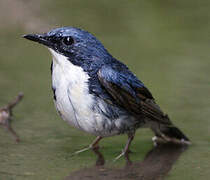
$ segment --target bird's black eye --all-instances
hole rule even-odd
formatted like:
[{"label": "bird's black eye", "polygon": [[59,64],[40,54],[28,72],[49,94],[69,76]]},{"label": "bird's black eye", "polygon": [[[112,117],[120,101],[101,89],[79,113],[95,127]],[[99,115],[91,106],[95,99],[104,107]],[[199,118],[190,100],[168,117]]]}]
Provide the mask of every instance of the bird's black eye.
[{"label": "bird's black eye", "polygon": [[74,43],[74,39],[70,36],[66,37],[64,37],[62,41],[64,45],[72,45]]}]

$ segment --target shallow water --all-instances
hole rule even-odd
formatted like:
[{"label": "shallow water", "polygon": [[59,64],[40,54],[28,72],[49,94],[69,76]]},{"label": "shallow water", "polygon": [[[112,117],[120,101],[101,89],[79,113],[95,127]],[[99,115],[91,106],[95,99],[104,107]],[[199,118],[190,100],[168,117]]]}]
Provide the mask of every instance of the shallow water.
[{"label": "shallow water", "polygon": [[[164,111],[168,113],[175,124],[187,134],[194,144],[181,155],[166,178],[171,180],[180,179],[207,179],[210,175],[210,150],[210,113],[209,109],[210,103],[210,82],[209,78],[210,58],[209,48],[210,44],[209,32],[210,28],[210,17],[209,12],[210,2],[206,1],[201,2],[185,0],[159,2],[155,1],[115,1],[111,3],[107,1],[83,1],[79,0],[67,1],[46,1],[38,3],[14,0],[13,3],[0,2],[0,22],[0,50],[0,106],[4,105],[15,97],[19,91],[23,91],[25,95],[24,99],[14,110],[14,118],[12,125],[22,139],[18,145],[4,129],[0,127],[0,179],[13,180],[35,179],[52,180],[63,179],[74,171],[91,167],[95,164],[96,157],[90,151],[71,158],[71,153],[88,145],[95,138],[68,126],[68,125],[59,118],[55,111],[52,99],[50,72],[50,55],[46,49],[23,39],[21,35],[32,32],[41,32],[51,27],[69,25],[83,28],[91,32],[99,38],[114,57],[126,63],[129,67],[149,88]],[[152,147],[151,139],[153,135],[150,130],[143,129],[138,131],[132,146],[131,160],[140,162]],[[119,137],[108,138],[101,142],[102,152],[108,164],[120,153],[126,141],[127,136],[117,136]],[[119,168],[124,166],[125,162],[122,158],[112,166]]]},{"label": "shallow water", "polygon": [[79,179],[90,180],[99,180],[97,179],[104,180],[108,179],[111,180],[122,179],[145,180],[155,180],[162,179],[170,170],[172,166],[183,152],[187,149],[187,146],[180,146],[169,144],[165,144],[163,145],[159,145],[151,149],[146,155],[144,160],[139,162],[133,162],[129,160],[129,157],[127,157],[126,163],[123,168],[113,168],[109,163],[109,166],[105,165],[102,152],[101,154],[98,149],[95,154],[98,158],[95,166],[81,169],[71,174],[64,179],[67,180],[75,180]]}]

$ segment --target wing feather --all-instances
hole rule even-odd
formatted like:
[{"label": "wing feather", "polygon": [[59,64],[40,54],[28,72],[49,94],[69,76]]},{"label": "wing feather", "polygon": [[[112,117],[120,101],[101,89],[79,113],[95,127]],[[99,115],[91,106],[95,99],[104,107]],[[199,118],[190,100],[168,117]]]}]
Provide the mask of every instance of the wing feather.
[{"label": "wing feather", "polygon": [[118,105],[124,108],[129,112],[135,115],[136,116],[142,116],[142,115],[147,117],[153,121],[157,121],[164,124],[171,124],[171,123],[166,114],[163,113],[157,104],[156,104],[152,95],[149,91],[140,80],[127,69],[125,67],[121,67],[120,65],[109,67],[111,66],[103,66],[98,72],[98,78],[101,84],[111,96],[115,101]]}]

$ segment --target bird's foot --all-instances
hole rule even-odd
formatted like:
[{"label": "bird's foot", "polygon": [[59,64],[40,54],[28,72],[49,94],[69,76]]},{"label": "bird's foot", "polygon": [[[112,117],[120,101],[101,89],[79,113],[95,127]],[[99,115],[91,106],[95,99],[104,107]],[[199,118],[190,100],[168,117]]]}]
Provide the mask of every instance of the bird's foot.
[{"label": "bird's foot", "polygon": [[115,159],[114,157],[114,162],[121,158],[121,157],[125,155],[124,149]]},{"label": "bird's foot", "polygon": [[130,161],[129,157],[129,153],[133,153],[129,150],[127,150],[127,151],[123,149],[121,153],[115,158],[114,158],[113,162],[114,160],[114,162],[118,160],[123,156],[125,157],[126,161],[129,160]]},{"label": "bird's foot", "polygon": [[72,156],[76,155],[89,150],[93,147],[89,146],[87,147],[77,151],[70,155]]},{"label": "bird's foot", "polygon": [[122,151],[120,155],[117,156],[114,160],[114,162],[121,158],[123,156],[124,156],[127,162],[129,162],[127,161],[131,162],[129,158],[129,153],[132,152],[128,149],[131,149],[129,147],[134,137],[134,134],[128,134],[128,140],[126,144],[126,145]]},{"label": "bird's foot", "polygon": [[95,148],[99,148],[98,144],[99,142],[102,138],[103,137],[98,136],[93,142],[93,143],[89,145],[89,146],[85,148],[75,152],[72,154],[70,155],[73,156],[83,152],[87,151],[91,149],[93,150]]}]

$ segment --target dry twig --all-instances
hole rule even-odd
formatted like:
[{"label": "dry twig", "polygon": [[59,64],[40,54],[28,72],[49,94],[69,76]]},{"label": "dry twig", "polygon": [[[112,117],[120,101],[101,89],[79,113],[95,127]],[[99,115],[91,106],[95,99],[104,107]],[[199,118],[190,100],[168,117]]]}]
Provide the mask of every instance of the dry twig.
[{"label": "dry twig", "polygon": [[23,93],[20,92],[16,98],[16,99],[9,103],[7,103],[9,104],[1,108],[0,109],[0,125],[4,126],[13,136],[14,137],[16,142],[19,142],[20,140],[18,136],[11,126],[10,122],[12,117],[12,110],[15,106],[16,105],[18,104],[23,97]]}]

